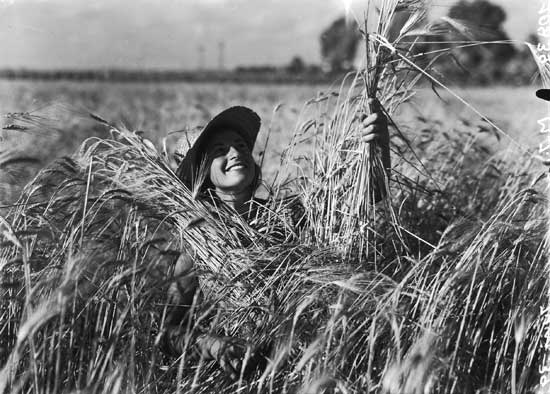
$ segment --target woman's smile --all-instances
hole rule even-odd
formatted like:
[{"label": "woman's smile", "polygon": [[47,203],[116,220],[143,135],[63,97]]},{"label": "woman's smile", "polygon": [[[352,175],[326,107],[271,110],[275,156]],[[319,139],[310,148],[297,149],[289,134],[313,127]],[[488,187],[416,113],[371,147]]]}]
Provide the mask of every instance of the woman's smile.
[{"label": "woman's smile", "polygon": [[244,162],[240,161],[236,162],[234,162],[230,164],[226,167],[226,172],[233,171],[237,171],[248,168],[248,167]]}]

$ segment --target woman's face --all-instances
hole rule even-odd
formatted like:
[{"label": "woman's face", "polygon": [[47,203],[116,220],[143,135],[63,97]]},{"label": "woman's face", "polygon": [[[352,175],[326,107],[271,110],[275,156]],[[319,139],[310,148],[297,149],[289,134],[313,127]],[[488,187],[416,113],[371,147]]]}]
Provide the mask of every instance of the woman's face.
[{"label": "woman's face", "polygon": [[255,163],[247,144],[240,134],[230,129],[223,129],[216,133],[210,141],[205,146],[207,157],[210,163],[209,175],[212,183],[217,190],[236,193],[244,191],[251,185],[254,180],[255,174]]}]

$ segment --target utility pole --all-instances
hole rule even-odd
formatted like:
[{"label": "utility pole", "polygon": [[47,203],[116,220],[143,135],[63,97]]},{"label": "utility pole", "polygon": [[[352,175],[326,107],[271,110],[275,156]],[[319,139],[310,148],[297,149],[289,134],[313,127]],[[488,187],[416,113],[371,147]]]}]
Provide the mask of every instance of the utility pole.
[{"label": "utility pole", "polygon": [[219,70],[224,70],[225,66],[225,43],[222,39],[222,41],[219,41],[218,46],[219,53],[218,54],[218,66]]},{"label": "utility pole", "polygon": [[201,44],[199,44],[197,49],[198,53],[198,70],[203,70],[205,66],[205,49],[203,45]]}]

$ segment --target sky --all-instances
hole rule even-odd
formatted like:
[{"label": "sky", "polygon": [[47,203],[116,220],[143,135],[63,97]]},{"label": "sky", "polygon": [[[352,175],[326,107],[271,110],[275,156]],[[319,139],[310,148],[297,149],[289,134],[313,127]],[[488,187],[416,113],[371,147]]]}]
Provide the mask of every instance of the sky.
[{"label": "sky", "polygon": [[[320,63],[319,35],[326,27],[345,12],[344,0],[0,0],[0,68],[19,67],[44,69],[61,68],[145,68],[194,69],[198,67],[217,68],[221,62],[225,68],[232,68],[238,65],[287,64],[293,56],[299,55],[308,63]],[[540,0],[491,0],[504,8],[508,16],[504,28],[512,39],[524,40],[530,32],[536,31]],[[433,0],[432,17],[445,15],[456,0]],[[367,0],[352,0],[352,11],[361,16]],[[220,46],[224,55],[220,60]]]}]

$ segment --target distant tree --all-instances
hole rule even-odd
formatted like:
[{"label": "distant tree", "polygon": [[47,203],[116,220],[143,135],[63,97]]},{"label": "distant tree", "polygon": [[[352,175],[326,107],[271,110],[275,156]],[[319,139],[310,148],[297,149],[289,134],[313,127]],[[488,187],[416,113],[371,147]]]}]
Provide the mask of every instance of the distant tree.
[{"label": "distant tree", "polygon": [[361,36],[357,24],[354,20],[348,22],[343,16],[335,21],[326,29],[322,33],[320,38],[321,50],[323,65],[326,71],[334,72],[338,72],[351,69],[354,61],[359,40]]},{"label": "distant tree", "polygon": [[[502,81],[508,82],[508,63],[515,59],[521,53],[510,43],[498,43],[496,44],[481,44],[477,46],[471,46],[464,48],[455,48],[450,55],[440,57],[437,62],[435,68],[441,75],[447,77],[450,81],[471,84],[489,84]],[[416,49],[420,52],[426,53],[448,47],[444,41],[504,41],[510,39],[504,30],[503,25],[506,19],[506,14],[503,8],[492,3],[488,0],[460,0],[450,8],[448,16],[460,23],[461,27],[451,29],[446,33],[426,38],[431,44],[422,44]]]},{"label": "distant tree", "polygon": [[449,9],[449,16],[452,18],[460,19],[469,21],[471,24],[493,31],[500,30],[506,18],[506,13],[500,6],[493,4],[487,0],[475,0],[473,1],[461,0]]},{"label": "distant tree", "polygon": [[[538,68],[536,62],[530,49],[526,45],[520,47],[512,60],[508,62],[506,67],[507,75],[507,79],[518,84],[530,84],[534,82],[539,74]],[[535,46],[540,43],[538,35],[534,33],[530,33],[526,38],[526,42]]]},{"label": "distant tree", "polygon": [[300,56],[294,56],[290,62],[287,67],[287,71],[292,74],[301,74],[305,72],[306,66],[303,60]]},{"label": "distant tree", "polygon": [[[506,14],[502,7],[494,4],[487,0],[478,0],[472,1],[461,0],[449,9],[449,17],[456,19],[465,21],[467,24],[467,29],[471,34],[471,38],[478,40],[485,41],[508,40],[509,38],[504,30],[503,25],[506,19]],[[515,53],[515,47],[511,44],[497,44],[493,45],[486,45],[470,50],[463,50],[468,66],[476,66],[484,62],[505,62],[513,57]]]}]

